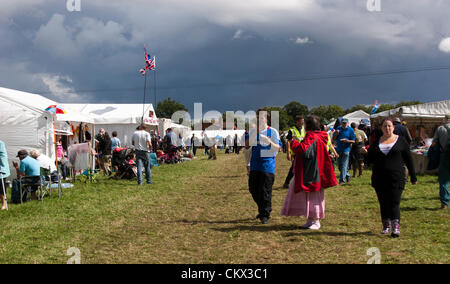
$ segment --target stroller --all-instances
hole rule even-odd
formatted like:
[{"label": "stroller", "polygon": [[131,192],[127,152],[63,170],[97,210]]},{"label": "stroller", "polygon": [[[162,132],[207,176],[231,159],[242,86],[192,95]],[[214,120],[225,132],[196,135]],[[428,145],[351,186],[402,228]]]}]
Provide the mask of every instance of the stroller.
[{"label": "stroller", "polygon": [[137,169],[136,165],[133,160],[134,154],[134,150],[129,148],[116,148],[113,153],[112,158],[112,165],[114,168],[117,167],[117,171],[114,177],[116,179],[132,179],[137,178]]}]

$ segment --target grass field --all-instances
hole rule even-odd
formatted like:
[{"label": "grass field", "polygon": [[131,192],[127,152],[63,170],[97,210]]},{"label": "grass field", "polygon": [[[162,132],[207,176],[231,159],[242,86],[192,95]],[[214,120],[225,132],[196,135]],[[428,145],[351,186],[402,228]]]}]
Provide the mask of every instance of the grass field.
[{"label": "grass field", "polygon": [[242,155],[226,155],[219,153],[217,161],[207,160],[202,154],[194,161],[176,165],[164,165],[152,170],[154,184],[138,187],[135,181],[115,181],[102,178],[95,184],[76,183],[74,188],[65,190],[63,198],[52,197],[19,205],[10,204],[10,210],[0,212],[0,263],[66,263],[70,257],[66,252],[71,246],[80,249],[82,263],[285,263],[366,263],[370,257],[366,253],[369,248],[378,247],[381,253],[381,263],[450,263],[449,211],[440,210],[437,180],[435,176],[420,176],[418,185],[407,185],[401,205],[402,219],[400,239],[395,239],[379,234],[381,229],[378,204],[374,190],[370,186],[370,172],[366,171],[363,177],[352,180],[350,185],[340,186],[326,190],[326,215],[320,231],[299,230],[298,226],[304,223],[304,219],[299,217],[281,217],[280,212],[287,189],[280,189],[290,165],[283,155],[278,155],[276,177],[273,194],[273,212],[269,224],[263,226],[254,218],[257,213],[256,207],[248,191],[246,172]]}]

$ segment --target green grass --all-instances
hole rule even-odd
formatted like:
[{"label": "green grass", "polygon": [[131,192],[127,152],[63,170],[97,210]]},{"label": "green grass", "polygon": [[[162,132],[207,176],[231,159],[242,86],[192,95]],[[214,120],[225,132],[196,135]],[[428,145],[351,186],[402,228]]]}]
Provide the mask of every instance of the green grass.
[{"label": "green grass", "polygon": [[262,225],[254,219],[257,209],[247,189],[247,177],[242,156],[219,154],[217,161],[207,160],[203,155],[194,161],[176,165],[164,165],[152,170],[154,184],[138,187],[135,181],[115,181],[102,178],[95,184],[76,183],[74,188],[65,190],[63,198],[52,197],[19,205],[9,204],[11,210],[0,212],[0,263],[66,263],[69,258],[66,254],[68,248],[76,247],[81,250],[81,263],[366,263],[369,258],[365,251],[374,246],[381,250],[381,263],[450,263],[449,211],[439,210],[438,185],[435,176],[420,176],[418,185],[407,185],[401,205],[402,221],[400,239],[395,239],[379,234],[381,229],[378,204],[374,190],[370,186],[370,172],[366,171],[362,178],[353,179],[350,185],[340,186],[326,190],[326,215],[320,231],[306,231],[297,229],[305,220],[300,217],[282,217],[280,213],[287,189],[280,189],[290,165],[283,155],[278,155],[276,177],[273,195],[273,212],[269,224]]}]

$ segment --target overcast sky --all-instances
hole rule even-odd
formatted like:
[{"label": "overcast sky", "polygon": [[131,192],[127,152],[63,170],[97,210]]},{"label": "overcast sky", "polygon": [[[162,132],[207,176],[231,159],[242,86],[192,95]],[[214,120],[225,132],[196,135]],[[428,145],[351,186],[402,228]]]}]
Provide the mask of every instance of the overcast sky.
[{"label": "overcast sky", "polygon": [[[152,0],[145,1],[105,0],[80,0],[81,11],[68,12],[66,0],[0,0],[0,86],[25,91],[40,93],[59,102],[124,103],[140,103],[143,99],[144,78],[137,71],[144,66],[143,45],[157,58],[156,87],[157,101],[169,97],[181,102],[192,111],[194,102],[202,102],[204,110],[248,110],[267,105],[282,106],[294,100],[312,107],[324,104],[337,104],[347,108],[356,104],[393,103],[403,100],[437,101],[450,98],[450,70],[390,74],[381,76],[349,77],[318,80],[301,80],[306,78],[400,70],[413,70],[429,67],[450,66],[450,0],[381,0],[381,11],[370,12],[367,8],[367,0]],[[148,73],[147,102],[154,102],[154,73]]]}]

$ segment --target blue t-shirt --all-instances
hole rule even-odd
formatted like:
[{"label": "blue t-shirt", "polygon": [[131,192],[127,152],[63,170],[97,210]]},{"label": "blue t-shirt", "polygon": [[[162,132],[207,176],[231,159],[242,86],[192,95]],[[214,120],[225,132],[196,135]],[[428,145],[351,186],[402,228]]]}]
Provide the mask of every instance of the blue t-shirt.
[{"label": "blue t-shirt", "polygon": [[[278,153],[278,149],[271,149],[270,145],[265,146],[260,144],[260,135],[264,135],[270,138],[272,142],[281,146],[280,136],[277,130],[273,128],[269,128],[256,135],[256,141],[257,145],[252,145],[250,141],[250,146],[252,146],[252,154],[250,164],[250,171],[259,171],[267,173],[275,174],[275,157]],[[247,135],[246,137],[247,141],[249,139]]]},{"label": "blue t-shirt", "polygon": [[35,159],[30,157],[31,156],[27,156],[27,157],[22,160],[21,159],[19,171],[27,176],[40,176],[40,163],[36,160]]},{"label": "blue t-shirt", "polygon": [[0,141],[0,173],[2,173],[2,177],[5,178],[10,176],[10,170],[8,162],[8,158],[7,153],[4,142],[2,141]]},{"label": "blue t-shirt", "polygon": [[351,148],[351,143],[342,142],[341,140],[344,139],[351,140],[355,141],[356,137],[355,136],[354,131],[351,127],[347,127],[345,130],[340,126],[335,129],[340,131],[337,137],[337,145],[336,150],[338,153],[341,152],[349,152]]},{"label": "blue t-shirt", "polygon": [[121,140],[116,137],[112,137],[114,138],[111,138],[111,147],[113,152],[116,148],[118,148],[121,142],[119,141]]}]

